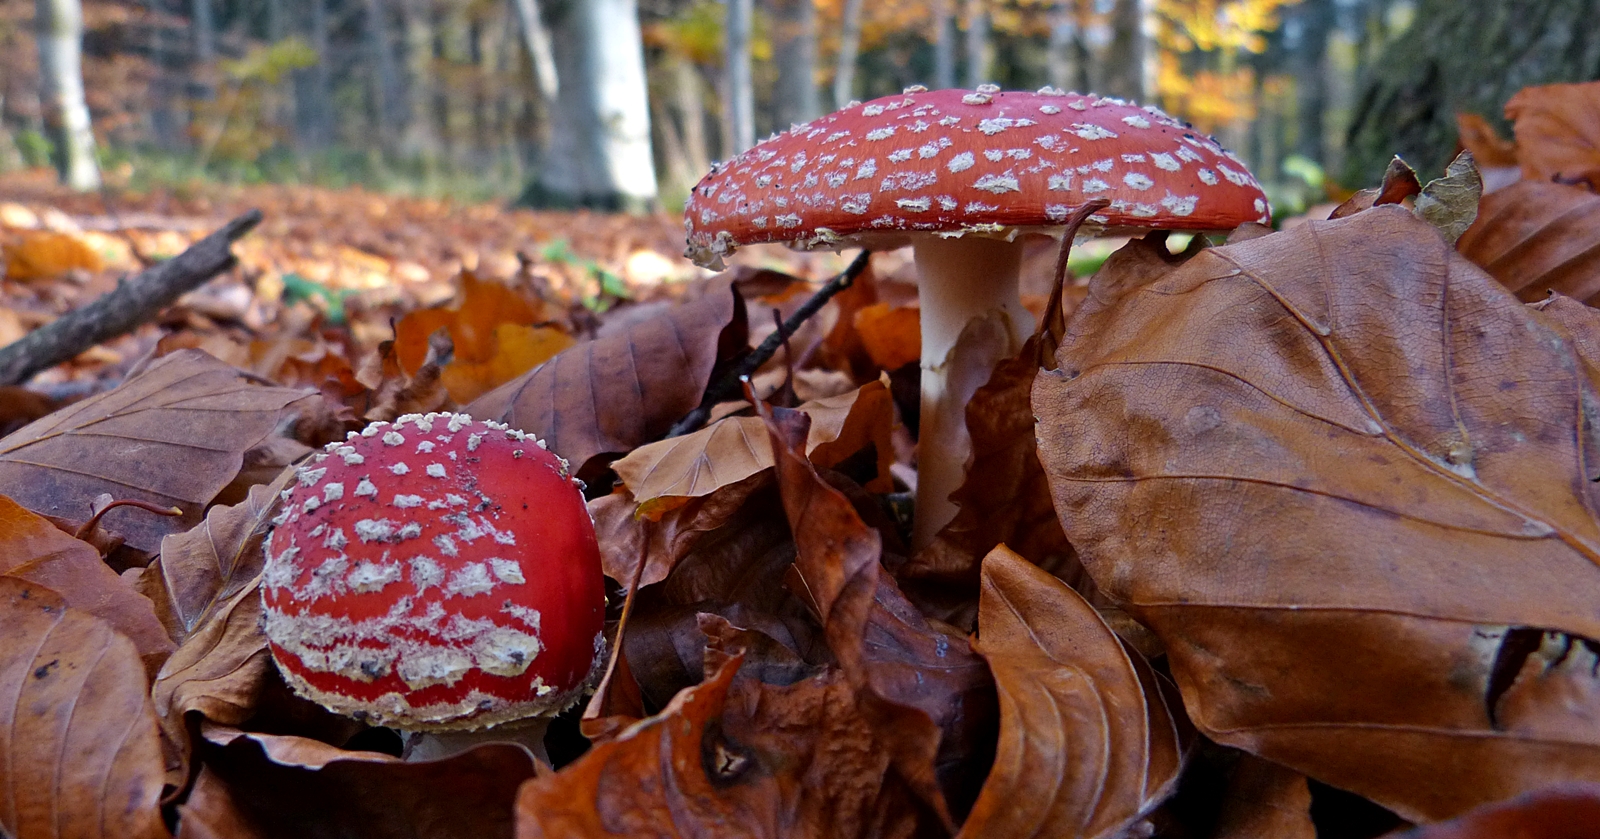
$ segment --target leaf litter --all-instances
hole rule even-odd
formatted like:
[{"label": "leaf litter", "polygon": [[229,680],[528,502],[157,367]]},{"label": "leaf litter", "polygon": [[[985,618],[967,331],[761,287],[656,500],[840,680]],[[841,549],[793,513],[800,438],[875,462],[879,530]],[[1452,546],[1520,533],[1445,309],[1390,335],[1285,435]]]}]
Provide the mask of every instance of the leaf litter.
[{"label": "leaf litter", "polygon": [[[724,836],[1310,836],[1330,827],[1332,799],[1426,823],[1414,836],[1546,835],[1600,799],[1593,786],[1548,784],[1600,776],[1600,630],[1593,613],[1600,539],[1592,448],[1600,373],[1600,323],[1582,302],[1595,294],[1596,249],[1586,243],[1588,117],[1589,88],[1520,96],[1514,147],[1468,119],[1469,145],[1522,165],[1525,181],[1484,195],[1468,163],[1426,187],[1398,160],[1382,186],[1293,231],[1240,230],[1226,246],[1173,253],[1157,238],[1128,243],[1095,275],[1046,286],[1054,245],[1030,246],[1036,337],[977,389],[967,409],[973,449],[955,520],[923,551],[907,550],[915,466],[915,298],[904,254],[884,254],[755,374],[745,397],[701,403],[839,261],[768,254],[718,277],[647,278],[629,254],[673,245],[662,230],[340,193],[275,193],[260,235],[240,243],[241,271],[191,296],[144,330],[44,375],[3,407],[23,427],[0,443],[5,649],[0,827],[17,836]],[[541,435],[584,477],[611,585],[611,669],[586,712],[558,719],[547,742],[559,770],[540,774],[522,746],[498,742],[432,762],[404,762],[396,735],[332,715],[292,695],[277,675],[260,628],[261,544],[286,467],[317,445],[403,413],[460,407]],[[23,331],[104,289],[109,272],[182,247],[205,229],[98,231],[103,198],[50,196],[72,214],[0,235],[17,277],[0,303]],[[124,506],[85,527],[93,512],[119,500],[180,509],[176,519]],[[696,407],[711,409],[705,427],[665,438]],[[498,244],[563,236],[572,247]],[[440,238],[409,245],[395,225]],[[273,222],[274,205],[304,216]]]}]

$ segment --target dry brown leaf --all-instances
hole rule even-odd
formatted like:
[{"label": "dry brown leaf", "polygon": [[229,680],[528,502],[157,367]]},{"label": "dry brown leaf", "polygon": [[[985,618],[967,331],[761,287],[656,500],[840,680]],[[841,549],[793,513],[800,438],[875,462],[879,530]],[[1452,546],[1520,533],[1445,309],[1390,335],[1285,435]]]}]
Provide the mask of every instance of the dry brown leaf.
[{"label": "dry brown leaf", "polygon": [[[1068,535],[1097,584],[1163,640],[1190,714],[1205,734],[1371,799],[1412,821],[1435,820],[1560,779],[1600,779],[1600,684],[1589,668],[1600,627],[1593,594],[1600,585],[1600,494],[1590,453],[1600,447],[1593,373],[1554,321],[1524,306],[1402,208],[1380,208],[1206,251],[1173,268],[1147,245],[1133,243],[1102,268],[1058,355],[1061,371],[1041,374],[1034,391],[1041,452]],[[1565,657],[1534,643],[1548,631]]]},{"label": "dry brown leaf", "polygon": [[1506,801],[1485,805],[1451,821],[1388,834],[1386,839],[1591,839],[1600,820],[1600,784],[1568,783],[1549,787]]},{"label": "dry brown leaf", "polygon": [[744,656],[734,649],[701,684],[682,691],[664,711],[631,727],[618,738],[599,745],[559,773],[526,782],[518,795],[518,838],[543,837],[798,837],[837,838],[925,835],[938,827],[890,772],[887,754],[860,710],[854,690],[836,669],[782,687],[736,676]]},{"label": "dry brown leaf", "polygon": [[0,697],[0,830],[19,839],[101,837],[109,839],[158,839],[167,835],[158,807],[165,772],[156,723],[145,688],[144,676],[135,645],[97,617],[67,607],[59,595],[41,586],[5,576],[0,581]]},{"label": "dry brown leaf", "polygon": [[24,231],[19,240],[7,245],[5,249],[6,265],[4,275],[6,279],[22,281],[50,280],[75,270],[93,273],[101,271],[104,267],[103,258],[81,237],[69,233],[46,231]]},{"label": "dry brown leaf", "polygon": [[962,830],[962,836],[1053,837],[1117,837],[1173,791],[1182,765],[1177,729],[1159,691],[1146,688],[1134,657],[1084,599],[1061,582],[1001,544],[983,559],[977,649],[989,663],[999,690],[1001,726],[995,764]]},{"label": "dry brown leaf", "polygon": [[672,308],[625,331],[576,346],[472,402],[465,410],[475,417],[498,420],[542,438],[550,449],[568,460],[579,477],[594,477],[589,461],[599,455],[624,453],[665,433],[674,422],[699,404],[715,365],[747,346],[743,302],[733,290],[712,288],[699,300]]},{"label": "dry brown leaf", "polygon": [[809,603],[844,674],[858,692],[860,705],[890,754],[895,773],[953,829],[952,813],[963,813],[984,770],[973,761],[990,732],[987,712],[995,697],[987,669],[959,634],[932,627],[902,595],[881,565],[881,533],[865,524],[847,496],[819,476],[802,454],[810,418],[798,411],[761,408],[772,436],[778,484],[798,553],[788,583],[796,596]]},{"label": "dry brown leaf", "polygon": [[1600,196],[1582,188],[1560,184],[1523,181],[1484,196],[1477,220],[1457,244],[1461,253],[1489,273],[1525,301],[1543,300],[1552,291],[1592,304],[1600,301]]},{"label": "dry brown leaf", "polygon": [[[773,467],[772,444],[760,417],[729,417],[691,434],[641,446],[611,465],[638,503],[638,516],[654,521],[668,511]],[[807,441],[807,454],[816,465],[827,468],[838,464],[870,444],[875,446],[879,466],[877,477],[867,488],[882,491],[892,488],[887,469],[894,456],[890,439],[893,421],[893,404],[887,387],[882,382],[871,382],[849,393],[800,405],[797,409],[813,418]]]},{"label": "dry brown leaf", "polygon": [[103,526],[124,536],[131,547],[153,553],[164,536],[189,529],[200,521],[202,508],[239,473],[245,453],[272,434],[288,405],[307,396],[305,392],[248,384],[239,372],[198,351],[184,350],[162,358],[115,389],[68,406],[0,440],[0,483],[17,502],[40,514],[80,519],[87,518],[90,501],[100,493],[181,508],[183,516],[163,517],[127,507],[109,512]]},{"label": "dry brown leaf", "polygon": [[1586,183],[1591,190],[1600,191],[1600,81],[1569,84],[1557,84],[1524,88],[1510,98],[1505,107],[1505,114],[1513,123],[1519,162],[1525,180],[1571,184]]},{"label": "dry brown leaf", "polygon": [[247,826],[249,839],[293,839],[342,836],[406,839],[509,837],[513,835],[513,804],[518,786],[534,774],[533,760],[524,748],[509,744],[487,744],[439,761],[405,762],[384,754],[342,750],[308,738],[240,732],[211,726],[204,768],[193,796],[179,809],[180,837],[232,836],[234,826]]},{"label": "dry brown leaf", "polygon": [[1240,755],[1231,773],[1213,839],[1317,839],[1317,830],[1310,813],[1312,798],[1307,779],[1302,773],[1246,753]]},{"label": "dry brown leaf", "polygon": [[1518,166],[1517,146],[1515,142],[1503,138],[1489,121],[1481,115],[1467,112],[1457,112],[1456,117],[1460,145],[1472,153],[1481,168]]},{"label": "dry brown leaf", "polygon": [[252,486],[246,500],[234,506],[212,508],[202,523],[188,531],[163,538],[160,557],[142,570],[140,589],[161,605],[173,638],[182,643],[217,605],[232,598],[260,573],[264,562],[263,542],[270,527],[270,519],[280,491],[294,478],[293,470],[284,470],[275,483]]},{"label": "dry brown leaf", "polygon": [[853,313],[854,326],[862,345],[874,364],[881,370],[893,370],[921,358],[920,309],[914,306],[895,308],[886,303],[874,303]]},{"label": "dry brown leaf", "polygon": [[64,533],[42,517],[30,512],[4,496],[0,496],[0,574],[47,588],[61,596],[68,606],[106,620],[113,628],[133,642],[150,678],[176,647],[162,627],[151,601],[139,595],[103,562],[97,549]]}]

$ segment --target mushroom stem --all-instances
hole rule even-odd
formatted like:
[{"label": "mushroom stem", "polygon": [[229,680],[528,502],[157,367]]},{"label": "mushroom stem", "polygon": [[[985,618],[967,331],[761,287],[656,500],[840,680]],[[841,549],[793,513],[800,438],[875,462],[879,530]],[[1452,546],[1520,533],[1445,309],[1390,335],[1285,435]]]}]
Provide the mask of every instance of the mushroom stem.
[{"label": "mushroom stem", "polygon": [[471,731],[429,732],[413,732],[407,736],[403,753],[404,760],[416,762],[447,758],[487,743],[504,742],[520,744],[529,750],[539,763],[549,767],[550,759],[543,741],[551,718],[539,716],[511,724]]},{"label": "mushroom stem", "polygon": [[921,331],[921,398],[918,455],[917,497],[913,527],[913,550],[924,547],[953,519],[957,508],[948,496],[962,485],[972,445],[964,417],[967,404],[998,363],[1016,354],[1033,328],[1033,318],[1020,302],[1018,283],[1023,243],[969,235],[955,238],[919,236],[913,247],[918,277]]}]

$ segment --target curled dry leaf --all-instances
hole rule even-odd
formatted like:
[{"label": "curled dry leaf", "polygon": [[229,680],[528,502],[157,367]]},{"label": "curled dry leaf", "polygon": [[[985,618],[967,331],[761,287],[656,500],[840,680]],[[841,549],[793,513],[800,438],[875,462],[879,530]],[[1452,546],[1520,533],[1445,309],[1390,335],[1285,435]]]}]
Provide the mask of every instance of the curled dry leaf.
[{"label": "curled dry leaf", "polygon": [[1116,837],[1161,802],[1174,787],[1182,765],[1177,727],[1159,689],[1143,682],[1144,669],[1087,602],[1066,585],[1002,545],[983,558],[977,650],[989,663],[999,691],[1001,728],[994,766],[963,828],[961,836],[1054,837]]},{"label": "curled dry leaf", "polygon": [[[760,417],[728,417],[691,434],[641,446],[611,465],[638,503],[638,516],[655,521],[665,512],[773,467],[772,444]],[[894,457],[890,440],[893,423],[893,403],[886,385],[876,380],[843,395],[803,404],[796,409],[813,418],[806,442],[807,455],[817,467],[832,467],[869,445],[875,446],[878,463],[877,477],[868,487],[882,492],[892,488],[887,470]]]},{"label": "curled dry leaf", "polygon": [[1218,819],[1215,839],[1317,839],[1317,830],[1310,813],[1312,799],[1307,778],[1299,772],[1246,753],[1240,755],[1231,772]]},{"label": "curled dry leaf", "polygon": [[139,656],[132,642],[97,617],[67,607],[59,595],[40,585],[0,576],[0,662],[0,831],[16,837],[155,839],[168,836],[158,809],[164,769],[156,722],[150,706]]},{"label": "curled dry leaf", "polygon": [[876,731],[867,721],[855,690],[836,668],[786,685],[765,684],[752,677],[735,677],[745,658],[741,651],[706,657],[718,667],[700,684],[681,691],[661,713],[635,724],[615,739],[600,744],[560,772],[524,783],[517,801],[518,838],[543,837],[801,837],[836,838],[923,835],[938,828],[913,795],[890,771],[890,760]]},{"label": "curled dry leaf", "polygon": [[260,573],[264,562],[263,546],[278,494],[294,478],[294,470],[284,470],[272,484],[251,486],[247,499],[236,505],[213,508],[199,525],[188,531],[163,538],[160,557],[142,571],[140,589],[160,604],[173,638],[182,643],[210,613],[244,589]]},{"label": "curled dry leaf", "polygon": [[933,627],[906,599],[881,567],[882,536],[864,522],[846,495],[821,478],[802,453],[810,418],[801,412],[760,407],[772,437],[779,488],[798,554],[787,582],[797,596],[811,605],[829,646],[889,754],[895,773],[954,831],[952,813],[964,813],[984,770],[981,756],[992,730],[988,728],[995,695],[986,666],[957,633]]},{"label": "curled dry leaf", "polygon": [[21,505],[44,515],[86,519],[91,499],[100,494],[181,508],[181,517],[163,517],[124,508],[107,513],[103,526],[125,536],[128,546],[154,553],[163,536],[189,529],[199,522],[202,508],[239,473],[245,453],[272,434],[288,405],[307,396],[306,392],[249,384],[240,372],[198,351],[183,350],[161,358],[113,390],[66,407],[0,440],[0,483]]},{"label": "curled dry leaf", "polygon": [[59,530],[46,519],[28,511],[5,496],[0,496],[0,575],[39,585],[58,593],[69,607],[100,617],[135,644],[148,676],[152,677],[176,647],[163,628],[149,599],[142,597],[105,564],[96,548]]},{"label": "curled dry leaf", "polygon": [[1504,801],[1485,805],[1451,821],[1388,834],[1388,839],[1589,839],[1600,822],[1600,785],[1589,783],[1570,783],[1555,785]]},{"label": "curled dry leaf", "polygon": [[509,744],[486,744],[439,761],[405,762],[384,754],[343,750],[303,737],[238,732],[219,727],[208,727],[204,769],[188,802],[179,809],[180,837],[232,836],[243,825],[250,839],[297,839],[301,837],[354,836],[394,839],[509,837],[513,835],[513,805],[519,784],[534,775],[534,761],[524,748]]},{"label": "curled dry leaf", "polygon": [[1582,188],[1560,184],[1523,181],[1484,196],[1479,209],[1479,217],[1457,244],[1461,253],[1493,276],[1524,301],[1538,301],[1555,292],[1592,304],[1600,301],[1600,196]]},{"label": "curled dry leaf", "polygon": [[1560,779],[1600,779],[1600,687],[1591,668],[1600,627],[1593,596],[1600,583],[1600,490],[1591,453],[1600,447],[1595,373],[1555,321],[1523,305],[1447,245],[1433,229],[1399,208],[1376,209],[1202,252],[1175,268],[1139,242],[1123,250],[1099,274],[1058,355],[1061,371],[1042,374],[1034,389],[1041,452],[1066,530],[1097,584],[1161,637],[1191,716],[1205,734],[1367,797],[1412,821],[1437,820]]},{"label": "curled dry leaf", "polygon": [[465,410],[477,418],[498,420],[542,438],[554,452],[569,460],[579,477],[594,477],[589,461],[599,455],[624,453],[665,433],[674,422],[699,404],[715,366],[747,346],[747,329],[742,299],[731,289],[709,289],[703,298],[670,309],[623,332],[578,345],[472,402]]},{"label": "curled dry leaf", "polygon": [[1592,190],[1600,190],[1600,81],[1528,87],[1512,96],[1505,106],[1506,116],[1513,121],[1518,155],[1524,179],[1543,182],[1587,183]]}]

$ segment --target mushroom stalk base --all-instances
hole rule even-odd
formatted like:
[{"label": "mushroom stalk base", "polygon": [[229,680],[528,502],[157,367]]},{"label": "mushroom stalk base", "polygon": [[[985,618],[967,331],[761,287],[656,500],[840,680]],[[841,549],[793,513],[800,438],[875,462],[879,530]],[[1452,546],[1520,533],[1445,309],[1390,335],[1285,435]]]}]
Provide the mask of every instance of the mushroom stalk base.
[{"label": "mushroom stalk base", "polygon": [[914,245],[921,313],[921,396],[916,507],[913,528],[913,550],[927,546],[958,510],[949,497],[963,482],[972,444],[964,416],[968,402],[998,363],[1016,354],[1033,329],[1033,317],[1020,303],[1018,281],[1023,245],[1016,242],[970,235],[957,238],[924,237]]},{"label": "mushroom stalk base", "polygon": [[539,763],[549,767],[550,761],[544,742],[550,719],[545,717],[538,717],[513,724],[472,731],[428,732],[412,732],[407,734],[402,759],[413,762],[436,760],[450,757],[487,743],[506,742],[522,745],[531,752]]}]

